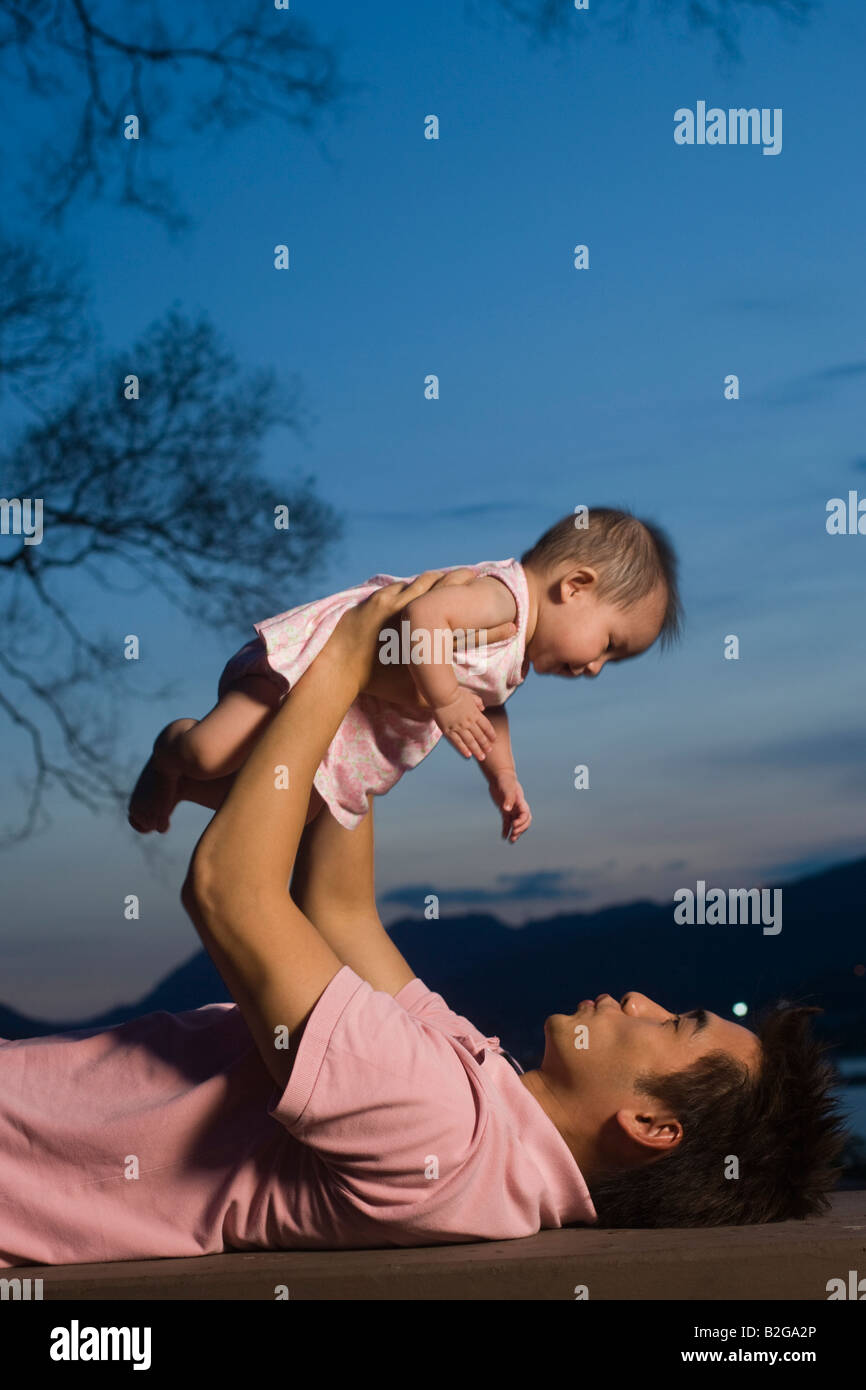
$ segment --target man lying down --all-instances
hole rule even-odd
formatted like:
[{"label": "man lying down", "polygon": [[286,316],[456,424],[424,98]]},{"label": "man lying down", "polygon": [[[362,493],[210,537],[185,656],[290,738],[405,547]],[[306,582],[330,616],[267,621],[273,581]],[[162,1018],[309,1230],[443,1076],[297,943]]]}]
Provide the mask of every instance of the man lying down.
[{"label": "man lying down", "polygon": [[542,1066],[523,1074],[494,1037],[485,1037],[416,977],[377,919],[373,882],[372,812],[351,831],[323,812],[304,828],[315,772],[342,718],[369,676],[379,629],[409,601],[441,579],[429,572],[409,584],[391,584],[346,613],[238,773],[214,798],[218,809],[193,853],[181,898],[235,1001],[177,1014],[155,1013],[112,1028],[0,1043],[0,1266],[111,1261],[260,1249],[328,1249],[424,1245],[521,1237],[566,1225],[663,1226],[757,1223],[816,1214],[827,1208],[845,1135],[831,1095],[833,1075],[810,1031],[809,1008],[779,1007],[756,1033],[701,1009],[677,1016],[638,992],[581,1001],[574,1014],[547,1018]]}]

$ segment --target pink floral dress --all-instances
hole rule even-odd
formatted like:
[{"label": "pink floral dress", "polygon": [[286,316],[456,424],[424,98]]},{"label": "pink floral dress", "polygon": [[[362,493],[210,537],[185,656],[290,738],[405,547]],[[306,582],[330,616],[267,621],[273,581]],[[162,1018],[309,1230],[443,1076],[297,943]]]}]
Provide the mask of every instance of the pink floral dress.
[{"label": "pink floral dress", "polygon": [[[421,763],[443,736],[433,719],[362,692],[348,711],[315,775],[314,785],[338,823],[354,829],[368,812],[366,794],[384,795],[407,771]],[[361,585],[293,609],[253,625],[259,636],[240,649],[227,663],[219,682],[220,697],[242,675],[263,674],[278,678],[284,697],[324,646],[344,611],[398,578],[378,573]],[[528,669],[525,650],[529,605],[528,585],[523,567],[514,559],[498,562],[485,562],[469,566],[478,575],[491,575],[504,582],[514,597],[517,607],[515,636],[484,647],[455,651],[453,662],[460,683],[481,697],[486,707],[502,704],[524,680]],[[399,614],[394,630],[399,631]]]}]

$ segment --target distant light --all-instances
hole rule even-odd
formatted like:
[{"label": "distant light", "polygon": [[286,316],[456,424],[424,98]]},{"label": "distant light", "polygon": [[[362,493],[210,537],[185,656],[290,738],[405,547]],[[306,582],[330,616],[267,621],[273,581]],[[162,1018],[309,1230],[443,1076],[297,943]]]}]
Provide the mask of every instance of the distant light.
[{"label": "distant light", "polygon": [[854,966],[854,971],[855,975],[860,976],[866,975],[866,965],[859,963]]},{"label": "distant light", "polygon": [[738,1017],[745,1016],[748,1012],[748,1005],[743,1002],[738,1002],[733,1005],[732,1010],[733,1014]]}]

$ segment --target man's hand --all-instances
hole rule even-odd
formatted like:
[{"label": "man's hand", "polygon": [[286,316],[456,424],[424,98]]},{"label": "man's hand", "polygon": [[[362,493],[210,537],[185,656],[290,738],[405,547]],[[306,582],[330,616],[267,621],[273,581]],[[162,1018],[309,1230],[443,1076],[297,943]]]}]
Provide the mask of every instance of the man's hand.
[{"label": "man's hand", "polygon": [[377,657],[379,632],[385,623],[415,598],[428,591],[442,579],[442,571],[433,570],[422,573],[410,583],[398,581],[378,589],[360,603],[346,610],[341,616],[323,650],[330,648],[339,653],[341,662],[357,676],[359,690],[364,688],[370,680]]},{"label": "man's hand", "polygon": [[484,706],[481,698],[464,687],[460,687],[457,696],[446,704],[432,707],[431,712],[442,733],[461,755],[468,758],[474,755],[482,762],[495,739],[495,730],[483,713]]},{"label": "man's hand", "polygon": [[490,795],[502,813],[502,837],[513,843],[528,829],[532,819],[531,812],[522,788],[513,770],[498,772],[489,782]]},{"label": "man's hand", "polygon": [[[355,663],[359,680],[359,689],[363,689],[371,679],[377,658],[378,634],[387,621],[403,610],[414,599],[432,589],[470,583],[478,577],[474,571],[467,567],[445,573],[440,570],[427,570],[410,583],[398,581],[379,589],[359,604],[349,609],[342,615],[329,640],[339,647],[345,661]],[[509,622],[488,631],[487,644],[511,637],[517,632],[517,623]]]}]

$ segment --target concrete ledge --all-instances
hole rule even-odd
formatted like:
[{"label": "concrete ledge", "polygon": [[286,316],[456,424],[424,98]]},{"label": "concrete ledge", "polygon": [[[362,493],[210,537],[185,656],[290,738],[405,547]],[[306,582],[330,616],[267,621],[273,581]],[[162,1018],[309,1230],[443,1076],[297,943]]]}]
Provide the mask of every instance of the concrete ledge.
[{"label": "concrete ledge", "polygon": [[590,1300],[827,1300],[827,1280],[847,1277],[850,1269],[866,1277],[866,1191],[836,1193],[830,1215],[809,1221],[747,1227],[646,1231],[569,1230],[544,1232],[522,1240],[400,1250],[235,1253],[184,1259],[64,1266],[19,1267],[0,1271],[0,1276],[44,1279],[44,1300],[273,1300],[275,1285],[286,1285],[292,1300],[573,1300],[575,1285],[587,1285]]}]

